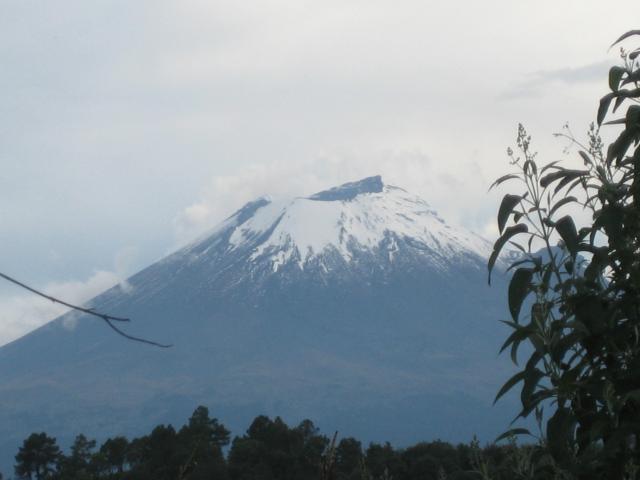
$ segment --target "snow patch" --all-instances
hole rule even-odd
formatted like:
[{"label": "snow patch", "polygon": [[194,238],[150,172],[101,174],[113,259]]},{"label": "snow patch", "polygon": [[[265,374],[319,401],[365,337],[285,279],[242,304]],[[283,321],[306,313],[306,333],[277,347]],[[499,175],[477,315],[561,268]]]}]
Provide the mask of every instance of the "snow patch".
[{"label": "snow patch", "polygon": [[323,197],[297,198],[263,205],[247,220],[236,226],[229,240],[230,248],[234,250],[244,246],[251,249],[250,261],[266,258],[271,262],[274,272],[293,259],[297,259],[300,269],[312,259],[330,250],[338,252],[346,262],[351,261],[353,249],[372,250],[379,247],[382,241],[392,239],[387,251],[391,262],[399,248],[397,239],[407,239],[445,258],[460,258],[470,254],[486,259],[492,246],[481,237],[464,229],[450,226],[422,199],[399,188],[385,185],[380,192],[365,192],[344,200],[339,199],[328,201]]}]

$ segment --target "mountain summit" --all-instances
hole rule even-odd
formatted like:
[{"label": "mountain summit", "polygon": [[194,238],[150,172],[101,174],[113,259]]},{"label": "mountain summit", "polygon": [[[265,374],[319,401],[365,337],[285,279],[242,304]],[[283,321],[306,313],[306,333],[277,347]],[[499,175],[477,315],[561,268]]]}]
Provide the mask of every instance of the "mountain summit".
[{"label": "mountain summit", "polygon": [[335,187],[325,191],[319,192],[309,197],[311,200],[328,201],[346,201],[351,200],[360,194],[369,193],[382,193],[384,186],[380,175],[366,178],[359,181],[347,183],[337,187]]},{"label": "mountain summit", "polygon": [[497,320],[504,317],[503,288],[486,286],[486,259],[492,246],[473,232],[447,224],[423,199],[374,176],[304,197],[277,202],[264,197],[247,204],[205,236],[129,278],[127,290],[116,287],[91,300],[90,307],[135,319],[126,331],[175,345],[167,351],[129,342],[111,334],[98,319],[68,313],[0,350],[0,423],[4,428],[1,448],[8,456],[31,431],[43,431],[65,440],[80,432],[99,438],[117,434],[136,435],[159,423],[182,422],[199,403],[205,405],[237,434],[258,414],[279,415],[292,422],[311,417],[326,433],[335,430],[367,440],[390,441],[400,445],[436,438],[468,442],[474,433],[487,440],[500,431],[510,418],[491,407],[493,396],[508,373],[508,363],[496,356],[503,333]]},{"label": "mountain summit", "polygon": [[429,258],[435,266],[443,267],[460,262],[475,263],[484,261],[492,246],[480,237],[463,229],[451,227],[422,199],[400,188],[383,184],[379,175],[317,193],[308,197],[275,202],[265,197],[248,204],[226,220],[207,240],[197,242],[177,255],[211,255],[212,245],[224,256],[242,257],[247,267],[253,270],[266,269],[275,272],[293,262],[302,270],[308,265],[322,268],[326,273],[331,268],[348,268],[351,262],[362,256],[388,256],[384,263],[392,262],[395,254],[402,248]]}]

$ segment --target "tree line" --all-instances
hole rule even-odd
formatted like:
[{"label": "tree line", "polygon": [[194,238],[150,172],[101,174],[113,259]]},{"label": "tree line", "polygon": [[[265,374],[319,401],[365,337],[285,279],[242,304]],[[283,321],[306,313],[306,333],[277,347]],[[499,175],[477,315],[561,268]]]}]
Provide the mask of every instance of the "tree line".
[{"label": "tree line", "polygon": [[440,440],[419,443],[406,448],[395,448],[389,443],[371,443],[365,446],[357,439],[349,437],[339,439],[322,434],[310,419],[291,427],[278,417],[257,416],[244,434],[231,439],[229,430],[215,418],[211,418],[206,407],[198,406],[185,425],[178,429],[170,425],[157,425],[149,434],[130,440],[123,436],[112,437],[100,444],[82,434],[77,435],[67,453],[63,452],[54,438],[43,432],[31,434],[23,443],[15,457],[14,478],[36,480],[312,480],[473,480],[486,478],[486,474],[497,480],[514,478],[513,474],[533,451],[531,446],[517,446],[513,441],[504,445],[491,444],[481,447],[475,438],[470,443],[454,445]]}]

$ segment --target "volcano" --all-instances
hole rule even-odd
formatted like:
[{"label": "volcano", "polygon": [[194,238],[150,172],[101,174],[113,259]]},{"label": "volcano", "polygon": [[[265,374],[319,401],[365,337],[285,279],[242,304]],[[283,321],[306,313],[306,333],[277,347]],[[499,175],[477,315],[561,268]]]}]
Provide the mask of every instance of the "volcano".
[{"label": "volcano", "polygon": [[100,319],[70,312],[0,349],[0,449],[9,465],[21,441],[33,431],[45,431],[65,443],[81,432],[95,438],[146,433],[158,423],[180,425],[200,403],[235,433],[240,434],[257,414],[278,415],[291,423],[310,417],[323,431],[355,436],[364,441],[390,441],[399,446],[430,439],[468,442],[474,434],[487,441],[504,430],[516,409],[506,401],[501,408],[491,406],[496,392],[511,371],[507,360],[496,355],[507,332],[497,320],[506,317],[505,287],[499,272],[491,289],[486,282],[486,263],[492,245],[469,230],[448,224],[426,201],[375,176],[303,197],[275,201],[265,196],[245,205],[208,234],[129,278],[125,287],[116,286],[87,303],[91,307],[134,320],[123,327],[130,334],[173,344],[165,350],[127,341],[111,332]]}]

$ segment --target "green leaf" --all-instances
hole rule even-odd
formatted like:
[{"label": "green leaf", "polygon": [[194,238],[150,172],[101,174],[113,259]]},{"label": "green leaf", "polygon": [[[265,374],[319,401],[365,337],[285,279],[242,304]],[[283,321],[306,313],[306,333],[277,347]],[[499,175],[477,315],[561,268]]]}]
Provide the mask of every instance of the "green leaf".
[{"label": "green leaf", "polygon": [[573,309],[576,321],[581,322],[588,330],[591,336],[598,336],[603,334],[606,330],[608,326],[607,317],[607,310],[601,299],[594,295],[584,295],[574,301]]},{"label": "green leaf", "polygon": [[597,121],[598,125],[602,125],[602,123],[608,111],[610,105],[615,95],[612,93],[610,93],[601,98],[600,101],[598,110],[597,115]]},{"label": "green leaf", "polygon": [[630,98],[636,98],[640,96],[640,88],[636,88],[631,90],[627,89],[622,89],[612,94],[616,99],[613,110],[614,114],[618,108],[622,105],[625,99]]},{"label": "green leaf", "polygon": [[[517,341],[522,341],[523,338],[526,338],[526,334],[520,330],[514,330],[505,341],[501,347],[500,349],[500,353],[501,353],[512,344]],[[513,362],[516,363],[517,365],[517,362]]]},{"label": "green leaf", "polygon": [[510,241],[509,243],[516,248],[522,252],[522,253],[526,255],[527,253],[526,249],[522,246],[519,244],[515,242]]},{"label": "green leaf", "polygon": [[506,270],[507,272],[514,269],[519,266],[525,264],[535,264],[534,260],[530,258],[524,258],[526,259],[519,260],[512,263]]},{"label": "green leaf", "polygon": [[589,155],[585,152],[581,150],[580,149],[579,154],[582,158],[584,162],[585,166],[590,165],[593,163]]},{"label": "green leaf", "polygon": [[551,162],[543,167],[540,171],[540,174],[542,174],[547,170],[551,168],[557,168],[555,169],[561,168],[556,166],[556,165],[561,162],[560,160],[556,160],[556,161]]},{"label": "green leaf", "polygon": [[517,355],[519,347],[522,342],[526,338],[530,335],[528,333],[524,338],[520,339],[520,338],[516,339],[512,344],[510,353],[510,357],[514,365],[518,365],[518,362]]},{"label": "green leaf", "polygon": [[513,437],[517,435],[528,435],[532,436],[532,435],[528,429],[524,428],[514,428],[509,430],[508,430],[503,433],[497,437],[494,441],[494,443],[497,443],[502,440]]},{"label": "green leaf", "polygon": [[547,390],[540,390],[532,394],[530,398],[528,405],[524,405],[522,410],[514,420],[514,421],[520,418],[526,418],[531,412],[540,408],[540,403],[554,396],[554,390],[551,389]]},{"label": "green leaf", "polygon": [[503,198],[499,210],[497,219],[498,221],[499,230],[500,234],[502,234],[509,216],[512,212],[515,206],[522,200],[523,196],[517,195],[506,194]]},{"label": "green leaf", "polygon": [[635,132],[633,130],[625,129],[618,137],[613,143],[611,143],[607,151],[607,156],[606,160],[609,165],[612,161],[614,159],[618,162],[623,158],[632,142],[635,140],[636,136]]},{"label": "green leaf", "polygon": [[[591,233],[592,229],[592,227],[582,227],[578,232],[578,237],[581,242]],[[593,251],[586,248],[585,247],[585,251]]]},{"label": "green leaf", "polygon": [[636,70],[628,74],[625,79],[622,83],[623,86],[630,83],[640,81],[640,70]]},{"label": "green leaf", "polygon": [[584,176],[582,175],[575,176],[569,175],[563,178],[556,186],[553,193],[554,196],[562,189],[575,179],[578,178],[578,180],[582,178]]},{"label": "green leaf", "polygon": [[[542,371],[537,368],[526,368],[525,371],[524,384],[521,393],[521,400],[522,404],[525,409],[530,409],[535,406],[535,399],[533,396],[535,388],[538,384],[538,383],[545,375]],[[533,360],[539,353],[535,352],[532,357]]]},{"label": "green leaf", "polygon": [[509,322],[503,321],[503,322],[516,330],[512,333],[503,344],[501,347],[500,352],[501,353],[510,346],[512,347],[510,355],[513,362],[516,366],[518,364],[517,357],[517,351],[520,343],[526,339],[535,330],[530,325],[522,326],[515,322]]},{"label": "green leaf", "polygon": [[622,96],[619,96],[613,104],[613,108],[612,112],[615,113],[616,113],[616,111],[624,101],[626,97]]},{"label": "green leaf", "polygon": [[577,198],[572,196],[568,197],[566,197],[558,201],[558,202],[554,204],[549,213],[549,217],[554,213],[560,208],[565,205],[570,203],[577,202]]},{"label": "green leaf", "polygon": [[552,183],[560,179],[568,179],[568,181],[590,174],[588,170],[580,170],[560,169],[560,170],[550,173],[546,175],[540,179],[540,185],[544,188],[548,187]]},{"label": "green leaf", "polygon": [[626,124],[626,118],[618,118],[620,119],[613,120],[606,122],[603,123],[603,125],[615,125]]},{"label": "green leaf", "polygon": [[585,270],[584,273],[585,278],[592,280],[595,280],[607,266],[608,247],[595,247],[592,251],[593,255],[590,263]]},{"label": "green leaf", "polygon": [[531,268],[519,268],[514,272],[508,288],[508,302],[511,315],[513,319],[517,322],[523,301],[530,291],[530,285],[534,270]]},{"label": "green leaf", "polygon": [[571,216],[567,215],[555,222],[555,228],[563,240],[572,256],[576,255],[578,251],[579,239],[575,224]]},{"label": "green leaf", "polygon": [[627,110],[625,121],[626,129],[637,128],[640,123],[640,105],[631,105]]},{"label": "green leaf", "polygon": [[615,113],[620,106],[621,106],[624,101],[626,97],[623,95],[621,95],[617,97],[614,103],[614,108],[613,106],[612,112]]},{"label": "green leaf", "polygon": [[624,34],[619,37],[610,47],[610,48],[614,46],[618,43],[634,35],[640,35],[640,30],[630,30]]},{"label": "green leaf", "polygon": [[575,425],[575,420],[573,415],[568,408],[559,407],[547,423],[547,442],[552,454],[560,458],[566,457],[569,453],[571,439],[573,436],[573,432]]},{"label": "green leaf", "polygon": [[511,377],[502,387],[499,391],[494,400],[494,404],[505,394],[519,382],[524,380],[526,373],[525,371],[521,371]]},{"label": "green leaf", "polygon": [[556,342],[552,345],[550,349],[550,353],[551,359],[555,362],[559,364],[565,357],[568,350],[573,347],[579,341],[580,337],[580,332],[572,331],[572,332],[562,337]]},{"label": "green leaf", "polygon": [[521,177],[517,174],[508,174],[500,177],[495,181],[493,183],[489,188],[489,190],[490,190],[504,182],[511,179],[518,179]]},{"label": "green leaf", "polygon": [[536,164],[533,160],[529,159],[530,160],[526,160],[523,166],[523,170],[525,174],[533,173],[531,174],[536,175],[537,175],[537,168]]},{"label": "green leaf", "polygon": [[578,179],[574,180],[572,184],[570,185],[569,186],[565,192],[565,195],[568,195],[576,186],[580,185],[583,181],[583,177],[579,177]]},{"label": "green leaf", "polygon": [[566,268],[567,273],[571,274],[573,273],[575,264],[573,260],[569,259],[564,264],[565,270]]},{"label": "green leaf", "polygon": [[500,252],[504,246],[511,238],[520,233],[525,233],[529,230],[526,224],[521,223],[507,228],[505,230],[501,237],[498,238],[494,245],[493,250],[489,259],[488,264],[488,282],[490,285],[491,279],[491,273]]},{"label": "green leaf", "polygon": [[613,93],[614,92],[618,91],[622,77],[626,71],[626,69],[622,67],[618,66],[610,67],[609,74],[609,86]]}]

